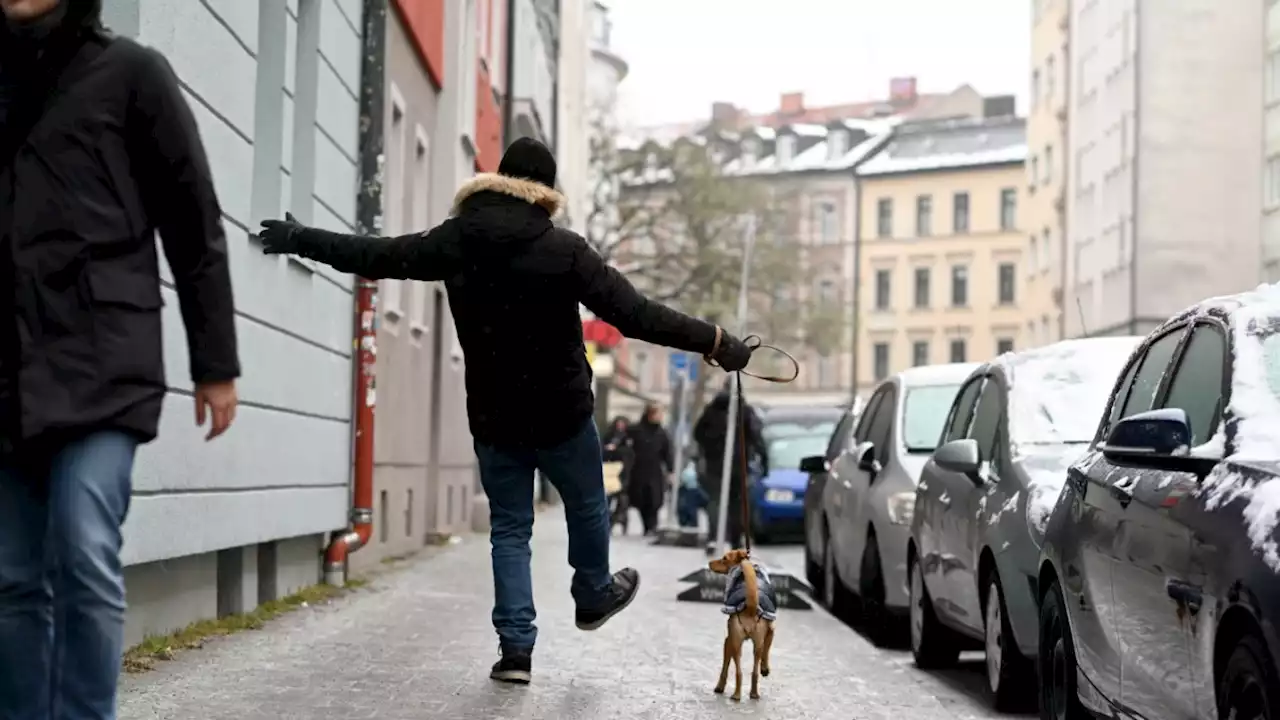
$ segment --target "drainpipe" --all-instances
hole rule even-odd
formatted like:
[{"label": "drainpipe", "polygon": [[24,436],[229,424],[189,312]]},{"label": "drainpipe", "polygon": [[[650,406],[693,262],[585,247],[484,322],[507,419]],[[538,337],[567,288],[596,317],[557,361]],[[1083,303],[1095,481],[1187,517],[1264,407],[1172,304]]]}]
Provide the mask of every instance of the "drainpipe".
[{"label": "drainpipe", "polygon": [[517,0],[506,0],[506,25],[504,61],[506,65],[505,72],[505,86],[503,96],[502,119],[502,126],[501,130],[504,151],[515,138],[513,125],[514,111],[515,67],[516,42],[517,36],[516,18],[518,9]]},{"label": "drainpipe", "polygon": [[[349,528],[335,534],[325,553],[324,581],[332,586],[344,585],[348,556],[368,543],[373,531],[374,461],[374,428],[376,393],[377,281],[357,277],[354,296],[355,323],[353,348],[356,356],[353,386],[353,488]],[[359,187],[356,210],[357,234],[381,236],[385,58],[385,43],[388,0],[363,0],[363,48],[360,100],[359,147]]]}]

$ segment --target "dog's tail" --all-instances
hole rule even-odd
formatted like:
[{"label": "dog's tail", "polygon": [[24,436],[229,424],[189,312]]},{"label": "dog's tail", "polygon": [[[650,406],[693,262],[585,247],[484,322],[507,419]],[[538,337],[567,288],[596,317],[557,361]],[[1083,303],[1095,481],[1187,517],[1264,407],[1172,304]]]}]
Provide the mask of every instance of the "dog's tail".
[{"label": "dog's tail", "polygon": [[751,618],[756,618],[759,614],[759,587],[758,580],[754,566],[750,560],[745,560],[741,565],[745,591],[745,613]]}]

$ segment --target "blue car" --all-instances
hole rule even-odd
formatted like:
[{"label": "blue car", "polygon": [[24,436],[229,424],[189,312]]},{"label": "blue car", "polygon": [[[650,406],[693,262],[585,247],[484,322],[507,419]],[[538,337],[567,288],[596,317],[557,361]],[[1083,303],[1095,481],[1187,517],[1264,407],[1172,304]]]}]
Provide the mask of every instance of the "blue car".
[{"label": "blue car", "polygon": [[781,535],[802,535],[804,524],[804,497],[809,475],[799,469],[803,458],[824,453],[840,412],[839,408],[826,412],[812,411],[802,414],[776,412],[764,414],[764,435],[769,455],[769,474],[760,478],[758,468],[752,468],[750,492],[753,537],[762,542]]}]

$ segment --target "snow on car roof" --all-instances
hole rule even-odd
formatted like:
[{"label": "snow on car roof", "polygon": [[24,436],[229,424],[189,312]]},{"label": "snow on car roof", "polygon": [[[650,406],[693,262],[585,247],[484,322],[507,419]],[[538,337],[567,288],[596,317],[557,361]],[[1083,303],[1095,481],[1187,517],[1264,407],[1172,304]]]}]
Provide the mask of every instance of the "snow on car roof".
[{"label": "snow on car roof", "polygon": [[908,388],[925,386],[955,384],[963,383],[973,371],[982,366],[980,363],[952,363],[915,367],[900,371],[898,375],[903,386]]},{"label": "snow on car roof", "polygon": [[992,362],[1003,370],[1009,390],[1009,434],[1016,443],[1054,444],[1059,443],[1087,443],[1092,439],[1117,378],[1142,338],[1126,336],[1073,339],[1026,351],[1005,353]]}]

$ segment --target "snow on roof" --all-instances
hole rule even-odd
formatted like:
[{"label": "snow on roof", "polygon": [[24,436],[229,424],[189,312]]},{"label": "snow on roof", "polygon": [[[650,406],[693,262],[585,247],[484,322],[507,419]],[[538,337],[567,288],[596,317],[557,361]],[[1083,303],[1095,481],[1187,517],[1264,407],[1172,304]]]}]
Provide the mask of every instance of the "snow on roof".
[{"label": "snow on roof", "polygon": [[893,141],[882,151],[859,168],[859,176],[868,176],[1024,162],[1027,154],[1025,124],[1021,120],[977,121],[961,119],[914,128],[901,125]]},{"label": "snow on roof", "polygon": [[822,138],[827,136],[828,130],[826,126],[818,124],[800,123],[783,126],[782,131],[785,132],[789,131],[800,136],[814,138]]},{"label": "snow on roof", "polygon": [[981,363],[952,363],[915,367],[898,372],[904,388],[956,384],[961,383],[970,376],[974,370],[981,367]]}]

